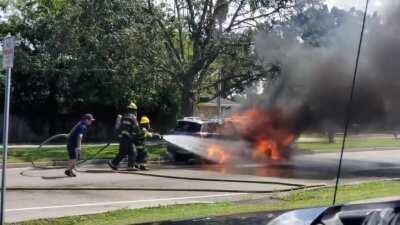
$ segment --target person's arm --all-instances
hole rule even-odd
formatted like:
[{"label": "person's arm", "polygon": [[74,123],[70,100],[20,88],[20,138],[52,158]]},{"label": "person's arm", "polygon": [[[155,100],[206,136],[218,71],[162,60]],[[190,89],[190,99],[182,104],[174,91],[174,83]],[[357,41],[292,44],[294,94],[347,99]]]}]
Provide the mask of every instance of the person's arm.
[{"label": "person's arm", "polygon": [[86,131],[86,128],[84,127],[79,127],[77,138],[77,148],[81,150],[82,142],[83,137]]},{"label": "person's arm", "polygon": [[82,132],[81,134],[78,135],[77,140],[77,149],[80,149],[81,151],[81,147],[83,136]]},{"label": "person's arm", "polygon": [[153,133],[149,131],[145,128],[143,128],[144,136],[146,138],[152,138],[153,137]]},{"label": "person's arm", "polygon": [[154,138],[162,139],[162,136],[160,134],[153,132],[150,131],[145,128],[143,128],[144,133],[144,137],[147,138],[151,138],[156,137]]},{"label": "person's arm", "polygon": [[139,124],[135,115],[134,117],[133,115],[132,120],[132,129],[134,133],[138,134],[140,133],[140,129]]},{"label": "person's arm", "polygon": [[116,119],[115,126],[115,131],[117,132],[119,129],[121,125],[122,117],[122,115],[118,114]]}]

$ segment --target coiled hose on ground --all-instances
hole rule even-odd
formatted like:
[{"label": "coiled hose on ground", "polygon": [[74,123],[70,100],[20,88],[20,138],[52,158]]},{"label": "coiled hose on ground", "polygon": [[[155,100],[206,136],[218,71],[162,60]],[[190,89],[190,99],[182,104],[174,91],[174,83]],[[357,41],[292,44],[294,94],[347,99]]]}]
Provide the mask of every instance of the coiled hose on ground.
[{"label": "coiled hose on ground", "polygon": [[[100,148],[99,149],[92,157],[84,159],[85,160],[79,160],[77,163],[77,165],[81,165],[87,162],[96,158],[97,158],[97,156],[107,148],[110,146],[111,142],[111,140],[109,140],[105,145]],[[45,145],[50,142],[60,138],[67,139],[69,135],[70,134],[57,134],[53,136],[52,136],[41,143],[36,150],[36,151],[40,151],[43,147]],[[31,159],[31,163],[34,168],[43,169],[58,169],[65,168],[65,166],[41,166],[34,162],[34,157],[32,154]]]}]

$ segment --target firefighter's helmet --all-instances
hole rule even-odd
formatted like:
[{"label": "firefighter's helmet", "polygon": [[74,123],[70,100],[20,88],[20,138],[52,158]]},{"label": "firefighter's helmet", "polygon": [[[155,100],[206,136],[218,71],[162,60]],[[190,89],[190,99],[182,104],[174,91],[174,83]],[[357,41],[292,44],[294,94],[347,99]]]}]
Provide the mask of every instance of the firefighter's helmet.
[{"label": "firefighter's helmet", "polygon": [[140,122],[140,124],[149,124],[150,123],[150,119],[146,116],[142,116]]},{"label": "firefighter's helmet", "polygon": [[137,106],[134,102],[130,102],[128,106],[127,107],[127,108],[132,110],[136,110],[139,108]]}]

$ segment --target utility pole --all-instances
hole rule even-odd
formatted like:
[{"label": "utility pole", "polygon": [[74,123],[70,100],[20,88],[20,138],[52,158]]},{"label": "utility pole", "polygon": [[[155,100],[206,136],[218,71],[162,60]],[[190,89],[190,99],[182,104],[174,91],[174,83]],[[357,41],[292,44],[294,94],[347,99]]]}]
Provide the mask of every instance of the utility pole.
[{"label": "utility pole", "polygon": [[[218,76],[218,91],[217,100],[218,118],[218,123],[222,124],[222,119],[223,121],[222,114],[221,101],[222,83],[222,73],[223,69],[222,67],[223,65],[221,64]],[[222,36],[223,30],[222,21],[219,20],[219,31],[220,37],[222,40]]]},{"label": "utility pole", "polygon": [[[216,4],[216,8],[218,8],[219,9],[217,14],[216,15],[216,19],[218,23],[219,26],[218,33],[221,44],[223,41],[223,23],[226,21],[229,9],[229,2],[226,0],[217,0]],[[218,118],[218,122],[221,123],[223,122],[222,113],[221,103],[222,83],[222,75],[223,67],[222,69],[223,64],[221,63],[218,80],[218,88],[217,86],[218,92],[217,98]]]}]

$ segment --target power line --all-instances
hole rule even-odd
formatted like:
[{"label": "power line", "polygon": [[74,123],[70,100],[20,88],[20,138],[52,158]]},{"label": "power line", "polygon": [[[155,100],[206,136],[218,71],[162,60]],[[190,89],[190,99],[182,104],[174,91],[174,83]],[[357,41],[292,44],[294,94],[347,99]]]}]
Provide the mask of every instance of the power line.
[{"label": "power line", "polygon": [[343,159],[344,147],[345,147],[348,130],[349,124],[351,119],[352,107],[353,100],[356,81],[358,70],[360,54],[363,40],[365,27],[366,19],[368,10],[369,0],[366,0],[366,2],[363,19],[362,27],[360,37],[355,65],[354,73],[352,83],[347,109],[345,120],[345,125],[343,138],[340,155],[339,163],[337,172],[335,188],[334,190],[333,203],[331,204],[335,205],[336,203],[338,188],[339,182],[341,175],[342,163]]}]

